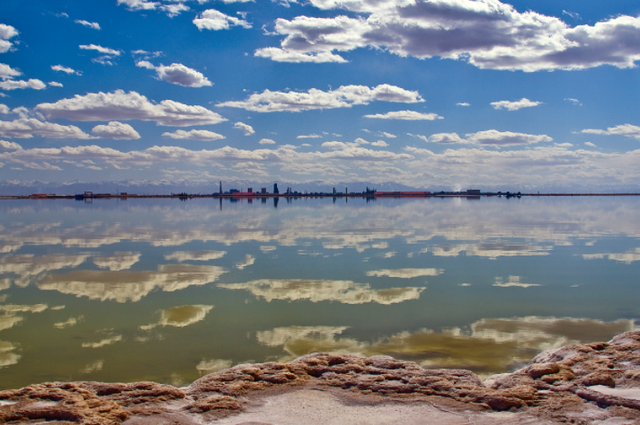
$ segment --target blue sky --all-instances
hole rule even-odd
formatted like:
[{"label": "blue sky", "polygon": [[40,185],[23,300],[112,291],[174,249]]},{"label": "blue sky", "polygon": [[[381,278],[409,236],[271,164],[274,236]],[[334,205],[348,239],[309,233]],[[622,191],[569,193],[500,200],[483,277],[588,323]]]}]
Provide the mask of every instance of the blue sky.
[{"label": "blue sky", "polygon": [[202,183],[224,181],[287,182],[303,188],[308,182],[388,182],[423,188],[546,189],[618,191],[640,189],[640,2],[449,0],[312,0],[308,1],[130,0],[66,1],[4,0],[0,4],[0,181],[27,182],[37,180],[45,182],[157,181]]}]

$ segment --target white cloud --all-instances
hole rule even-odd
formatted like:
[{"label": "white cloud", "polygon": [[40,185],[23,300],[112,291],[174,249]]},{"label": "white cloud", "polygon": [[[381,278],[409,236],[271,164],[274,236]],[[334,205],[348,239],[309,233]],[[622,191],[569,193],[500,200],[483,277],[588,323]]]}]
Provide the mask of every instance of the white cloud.
[{"label": "white cloud", "polygon": [[385,0],[375,2],[320,0],[311,0],[311,4],[321,9],[344,9],[358,13],[358,17],[313,18],[298,16],[292,20],[278,19],[275,25],[275,34],[285,35],[280,48],[257,49],[256,56],[272,57],[302,55],[331,55],[333,51],[350,51],[358,48],[371,47],[389,51],[394,54],[422,58],[439,57],[466,61],[480,68],[533,71],[559,69],[582,69],[608,64],[621,68],[635,67],[634,62],[640,60],[640,48],[635,41],[640,29],[640,17],[618,16],[595,24],[570,27],[558,18],[529,11],[520,14],[513,6],[494,0],[442,0],[423,2],[400,2]]},{"label": "white cloud", "polygon": [[183,12],[191,10],[188,6],[183,3],[178,3],[176,4],[161,5],[160,8],[163,11],[170,17],[173,17],[178,15]]},{"label": "white cloud", "polygon": [[95,58],[92,59],[92,62],[101,64],[102,65],[107,65],[112,66],[115,64],[110,60],[114,58],[112,56],[104,55],[106,56],[102,56]]},{"label": "white cloud", "polygon": [[105,125],[100,125],[96,126],[92,129],[92,133],[98,137],[103,138],[107,138],[119,140],[125,140],[140,139],[140,135],[136,131],[134,128],[127,124],[121,123],[117,121],[112,121]]},{"label": "white cloud", "polygon": [[318,138],[322,138],[322,136],[317,134],[311,134],[307,135],[298,135],[297,138],[298,139]]},{"label": "white cloud", "polygon": [[90,139],[91,137],[75,126],[65,126],[53,123],[40,121],[32,118],[30,119],[22,118],[22,119],[11,121],[0,121],[0,136],[12,138],[31,138],[34,136],[39,136],[47,138],[63,138],[86,139]]},{"label": "white cloud", "polygon": [[502,109],[506,109],[512,111],[518,110],[524,108],[538,106],[543,102],[533,101],[526,98],[522,98],[521,100],[517,101],[502,101],[492,102],[491,104],[493,108],[498,110]]},{"label": "white cloud", "polygon": [[118,56],[122,53],[120,52],[122,51],[109,48],[103,47],[99,45],[89,44],[91,45],[79,45],[79,48],[83,50],[94,50],[99,52],[110,56]]},{"label": "white cloud", "polygon": [[224,139],[225,137],[217,133],[205,130],[192,130],[190,131],[178,130],[173,133],[166,132],[161,135],[175,139],[184,139],[206,141],[210,141]]},{"label": "white cloud", "polygon": [[244,135],[247,136],[254,134],[255,132],[252,126],[249,125],[241,122],[238,122],[234,124],[234,128],[238,129],[242,131],[243,131]]},{"label": "white cloud", "polygon": [[49,86],[56,87],[63,87],[63,84],[62,84],[58,82],[52,81],[48,83]]},{"label": "white cloud", "polygon": [[530,144],[542,142],[550,142],[554,140],[546,135],[532,135],[520,133],[508,132],[500,132],[496,130],[488,130],[475,133],[466,134],[466,142],[469,143],[481,145],[494,145],[498,146],[517,145]]},{"label": "white cloud", "polygon": [[18,35],[18,31],[12,26],[4,24],[0,24],[0,53],[4,53],[8,51],[12,47],[12,43],[9,40],[17,35]]},{"label": "white cloud", "polygon": [[0,150],[19,150],[23,148],[18,144],[19,143],[4,141],[5,140],[0,140]]},{"label": "white cloud", "polygon": [[405,103],[416,103],[424,101],[417,91],[410,91],[391,85],[383,84],[372,88],[354,85],[342,86],[335,90],[323,91],[316,89],[311,89],[307,92],[272,92],[266,89],[263,93],[251,95],[246,101],[231,101],[218,104],[217,106],[235,107],[258,112],[271,112],[286,111],[297,112],[305,110],[340,108],[350,107],[354,105],[366,105],[373,101],[383,101]]},{"label": "white cloud", "polygon": [[55,71],[64,72],[68,74],[77,74],[77,72],[73,69],[69,67],[65,67],[61,65],[53,65],[55,66],[51,66],[51,69]]},{"label": "white cloud", "polygon": [[437,134],[431,135],[428,139],[429,142],[444,144],[460,143],[464,143],[464,140],[461,139],[458,134],[454,133],[439,133]]},{"label": "white cloud", "polygon": [[264,138],[259,141],[259,144],[263,145],[270,144],[276,144],[275,140]]},{"label": "white cloud", "polygon": [[198,28],[200,30],[206,29],[211,30],[219,30],[228,29],[232,26],[240,26],[246,29],[252,28],[252,24],[242,19],[229,16],[214,9],[209,9],[204,11],[196,18],[192,21]]},{"label": "white cloud", "polygon": [[10,112],[10,110],[8,106],[3,104],[0,104],[0,113],[5,114],[9,114]]},{"label": "white cloud", "polygon": [[91,22],[84,20],[75,20],[74,22],[82,25],[96,30],[100,30],[101,29],[99,24],[95,22]]},{"label": "white cloud", "polygon": [[470,104],[466,102],[460,102],[455,104],[457,105],[455,106],[461,106],[466,107],[470,106]]},{"label": "white cloud", "polygon": [[373,146],[380,147],[388,147],[389,145],[385,142],[383,140],[379,140],[370,144]]},{"label": "white cloud", "polygon": [[117,0],[117,4],[123,4],[127,6],[131,10],[155,10],[161,3],[155,2],[151,2],[144,0]]},{"label": "white cloud", "polygon": [[380,133],[385,137],[388,138],[397,138],[397,136],[393,134],[385,132]]},{"label": "white cloud", "polygon": [[582,104],[578,99],[572,98],[566,98],[563,100],[573,103],[575,105],[582,105]]},{"label": "white cloud", "polygon": [[288,51],[276,48],[264,48],[256,51],[254,56],[267,58],[277,62],[304,63],[326,63],[330,62],[341,63],[349,62],[338,55],[333,54],[329,52],[321,52],[307,53]]},{"label": "white cloud", "polygon": [[403,111],[397,111],[389,112],[385,114],[365,115],[364,118],[383,119],[408,120],[431,120],[442,119],[444,118],[434,113],[422,113],[414,111],[405,110]]},{"label": "white cloud", "polygon": [[590,142],[585,142],[584,144],[587,146],[594,147],[594,148],[597,147],[594,143]]},{"label": "white cloud", "polygon": [[554,141],[551,137],[544,135],[534,135],[510,132],[502,132],[495,130],[488,130],[475,133],[465,134],[466,138],[462,138],[456,133],[440,133],[434,134],[429,137],[418,135],[409,134],[410,136],[417,137],[427,142],[442,144],[447,144],[464,143],[480,145],[508,146],[513,145],[522,145]]},{"label": "white cloud", "polygon": [[582,130],[582,133],[604,135],[621,135],[627,137],[634,138],[640,141],[640,127],[629,124],[625,124],[623,125],[619,125],[615,127],[610,127],[606,130],[592,129],[586,129]]},{"label": "white cloud", "polygon": [[83,96],[77,95],[72,98],[63,99],[53,103],[44,103],[37,105],[36,109],[50,118],[59,118],[77,121],[95,121],[128,120],[135,119],[145,121],[155,121],[158,125],[167,126],[176,126],[180,127],[187,126],[216,124],[227,120],[202,106],[187,105],[170,100],[163,100],[158,104],[150,102],[146,97],[135,92],[126,93],[121,89],[111,93],[90,93]]},{"label": "white cloud", "polygon": [[46,88],[46,84],[41,81],[37,79],[30,79],[27,81],[19,80],[7,80],[0,82],[0,88],[5,90],[24,89],[29,88],[39,90]]},{"label": "white cloud", "polygon": [[211,86],[212,84],[203,74],[182,64],[174,63],[169,66],[160,65],[156,67],[147,61],[139,61],[136,65],[143,68],[152,69],[156,71],[158,79],[186,87],[196,87]]},{"label": "white cloud", "polygon": [[4,80],[9,79],[22,75],[22,73],[16,69],[11,68],[9,65],[4,64],[0,63],[0,79]]}]

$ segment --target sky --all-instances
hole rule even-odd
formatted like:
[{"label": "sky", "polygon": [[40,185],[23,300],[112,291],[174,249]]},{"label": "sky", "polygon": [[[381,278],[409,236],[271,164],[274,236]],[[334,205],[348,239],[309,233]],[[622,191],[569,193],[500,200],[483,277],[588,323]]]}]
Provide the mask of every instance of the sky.
[{"label": "sky", "polygon": [[304,191],[305,184],[386,183],[429,189],[614,191],[640,191],[640,3],[631,1],[537,0],[502,2],[495,0],[99,0],[91,1],[3,0],[0,4],[0,181],[8,184],[92,182],[179,182],[217,185],[218,181],[286,183]]}]

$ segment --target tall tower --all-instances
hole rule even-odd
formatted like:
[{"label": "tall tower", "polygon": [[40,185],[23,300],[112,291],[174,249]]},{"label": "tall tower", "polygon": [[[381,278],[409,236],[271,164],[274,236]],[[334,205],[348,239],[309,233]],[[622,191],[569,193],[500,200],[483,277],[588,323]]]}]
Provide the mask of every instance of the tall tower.
[{"label": "tall tower", "polygon": [[278,188],[277,183],[274,183],[274,187],[273,192],[275,194],[279,194],[279,192]]}]

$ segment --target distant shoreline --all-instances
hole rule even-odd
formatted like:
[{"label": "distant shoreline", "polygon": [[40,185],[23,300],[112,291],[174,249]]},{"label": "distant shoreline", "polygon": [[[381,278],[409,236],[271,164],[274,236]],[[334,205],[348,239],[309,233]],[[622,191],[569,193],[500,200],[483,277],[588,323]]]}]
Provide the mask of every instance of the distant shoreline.
[{"label": "distant shoreline", "polygon": [[184,193],[164,195],[160,194],[130,194],[126,193],[118,194],[93,194],[71,195],[42,194],[20,195],[0,195],[0,200],[21,199],[73,199],[77,200],[92,199],[121,199],[166,198],[191,199],[195,198],[234,199],[277,198],[445,198],[449,197],[462,198],[501,197],[509,198],[518,197],[592,197],[615,196],[640,196],[640,193],[515,193],[507,192],[470,194],[465,192],[438,192],[434,193],[426,192],[381,192],[327,193],[286,193],[282,194],[266,193],[248,193],[244,192],[229,194],[188,194]]}]

